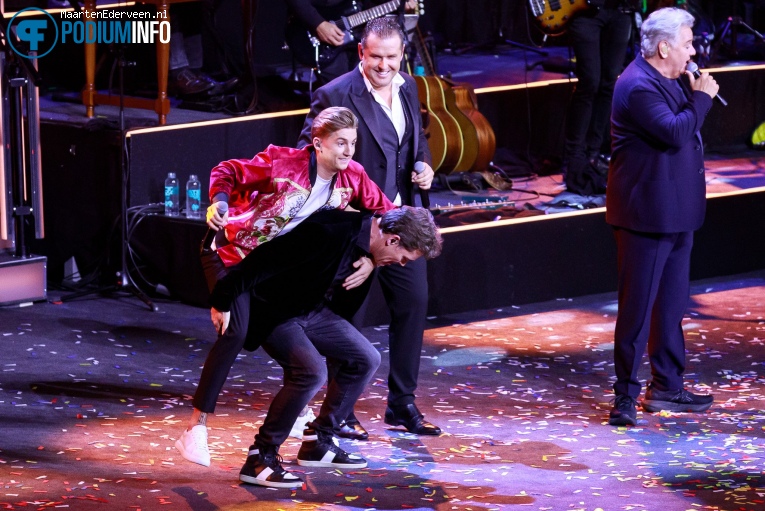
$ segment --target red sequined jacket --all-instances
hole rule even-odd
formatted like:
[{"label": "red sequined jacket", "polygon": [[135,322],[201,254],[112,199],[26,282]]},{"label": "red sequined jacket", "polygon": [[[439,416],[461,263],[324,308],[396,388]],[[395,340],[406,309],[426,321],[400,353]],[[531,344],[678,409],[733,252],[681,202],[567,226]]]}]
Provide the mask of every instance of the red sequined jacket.
[{"label": "red sequined jacket", "polygon": [[[239,159],[223,161],[211,171],[209,195],[212,203],[219,194],[228,195],[229,221],[224,230],[228,244],[218,248],[217,252],[224,264],[230,266],[237,264],[253,249],[275,237],[288,222],[294,217],[305,203],[315,181],[316,165],[311,165],[312,147],[296,149],[271,145],[250,160]],[[382,213],[395,207],[366,173],[360,164],[352,160],[347,168],[337,173],[333,178],[328,200],[320,210],[333,209],[344,209],[349,205],[356,209]]]}]

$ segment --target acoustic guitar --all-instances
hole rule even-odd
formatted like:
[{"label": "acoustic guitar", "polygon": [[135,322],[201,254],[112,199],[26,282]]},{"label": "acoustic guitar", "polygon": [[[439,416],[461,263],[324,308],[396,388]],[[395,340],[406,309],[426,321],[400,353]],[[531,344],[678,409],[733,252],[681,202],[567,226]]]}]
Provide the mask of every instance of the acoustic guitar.
[{"label": "acoustic guitar", "polygon": [[486,117],[479,111],[476,96],[472,85],[466,83],[456,84],[452,87],[455,98],[455,105],[470,122],[470,127],[465,126],[462,130],[465,153],[475,153],[475,157],[467,170],[471,172],[482,172],[487,170],[495,154],[496,148],[496,139],[494,131]]},{"label": "acoustic guitar", "polygon": [[469,171],[475,162],[478,156],[478,137],[476,128],[472,121],[460,104],[461,98],[465,95],[449,80],[441,78],[444,83],[443,89],[447,111],[452,115],[459,126],[462,139],[462,143],[463,153],[461,158],[454,168],[453,172],[462,172]]},{"label": "acoustic guitar", "polygon": [[421,104],[427,111],[430,117],[426,132],[434,171],[443,174],[449,174],[458,166],[462,167],[463,149],[462,133],[460,126],[447,108],[445,88],[450,87],[445,82],[435,75],[435,70],[419,28],[415,27],[414,33],[411,41],[422,63],[425,74],[419,74],[416,68],[412,73],[418,87],[418,97]]}]

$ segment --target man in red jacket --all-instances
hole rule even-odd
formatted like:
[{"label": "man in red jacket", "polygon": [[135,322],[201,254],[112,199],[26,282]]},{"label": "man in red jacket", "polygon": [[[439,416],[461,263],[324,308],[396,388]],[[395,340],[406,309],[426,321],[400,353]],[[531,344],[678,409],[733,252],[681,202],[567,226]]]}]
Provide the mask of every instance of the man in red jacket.
[{"label": "man in red jacket", "polygon": [[[317,116],[312,129],[312,144],[302,149],[270,146],[250,160],[225,160],[212,170],[210,184],[210,207],[207,214],[209,228],[218,231],[212,248],[205,251],[203,261],[210,291],[217,281],[256,247],[288,232],[314,212],[332,209],[344,209],[349,205],[356,209],[382,213],[395,207],[369,178],[361,165],[352,160],[355,150],[358,119],[348,108],[333,107],[324,110]],[[246,344],[250,337],[250,294],[244,292],[232,302],[230,325],[220,335],[208,354],[193,401],[194,410],[186,430],[176,442],[176,447],[187,460],[207,466],[210,462],[206,424],[207,414],[214,412],[216,402],[233,363],[243,348],[256,349]],[[346,289],[357,287],[369,276],[375,266],[363,256],[353,264],[358,269],[345,280]],[[220,203],[228,204],[229,208],[222,216]]]}]

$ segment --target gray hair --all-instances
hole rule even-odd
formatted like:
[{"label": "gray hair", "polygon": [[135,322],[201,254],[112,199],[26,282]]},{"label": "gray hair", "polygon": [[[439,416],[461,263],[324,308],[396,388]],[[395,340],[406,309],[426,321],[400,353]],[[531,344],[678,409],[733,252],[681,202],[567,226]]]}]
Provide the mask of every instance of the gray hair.
[{"label": "gray hair", "polygon": [[688,11],[673,7],[668,7],[654,11],[642,24],[640,37],[641,53],[644,58],[650,58],[656,55],[659,42],[663,40],[669,41],[672,45],[676,44],[682,27],[687,27],[692,28],[695,21],[694,17]]}]

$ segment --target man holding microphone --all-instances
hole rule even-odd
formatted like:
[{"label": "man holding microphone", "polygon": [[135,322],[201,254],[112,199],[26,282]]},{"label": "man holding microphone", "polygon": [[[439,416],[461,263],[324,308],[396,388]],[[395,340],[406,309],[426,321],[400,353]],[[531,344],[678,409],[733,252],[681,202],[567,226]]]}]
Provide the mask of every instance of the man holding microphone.
[{"label": "man holding microphone", "polygon": [[[403,58],[406,38],[399,24],[391,17],[373,19],[366,25],[359,47],[360,66],[315,90],[298,147],[310,144],[310,127],[314,117],[328,106],[344,106],[353,111],[359,119],[358,138],[354,159],[360,163],[371,178],[396,205],[415,205],[415,185],[419,187],[424,206],[428,207],[426,199],[434,174],[430,165],[431,157],[424,133],[416,84],[413,78],[399,71]],[[389,331],[390,363],[388,404],[384,420],[388,425],[403,426],[410,432],[421,435],[439,435],[441,429],[427,421],[414,403],[417,384],[428,300],[427,274],[425,260],[421,258],[404,266],[390,266],[380,269],[378,276],[392,318]],[[338,435],[355,439],[366,439],[368,434],[352,413]]]},{"label": "man holding microphone", "polygon": [[641,53],[625,70],[617,81],[612,104],[612,156],[608,176],[606,221],[613,226],[617,245],[618,267],[618,313],[615,332],[615,401],[609,417],[609,425],[635,425],[637,398],[642,390],[637,372],[647,346],[652,375],[641,406],[645,411],[704,412],[713,404],[713,396],[693,394],[684,388],[685,346],[682,324],[690,293],[689,274],[693,233],[704,221],[706,193],[703,148],[700,130],[720,86],[706,72],[696,77],[686,69],[694,53],[692,28],[695,18],[684,9],[666,8],[653,12],[641,26]]}]

